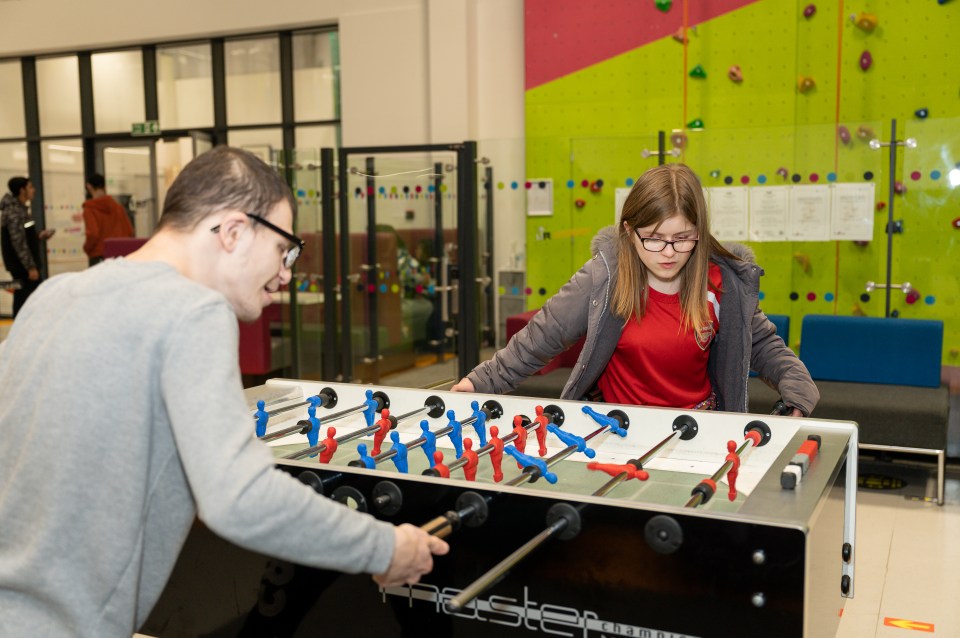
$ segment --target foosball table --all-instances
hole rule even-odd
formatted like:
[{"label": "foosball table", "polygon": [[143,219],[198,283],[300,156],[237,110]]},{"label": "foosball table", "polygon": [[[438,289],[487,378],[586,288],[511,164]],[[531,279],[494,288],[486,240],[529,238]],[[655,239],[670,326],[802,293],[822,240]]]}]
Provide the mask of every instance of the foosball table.
[{"label": "foosball table", "polygon": [[[366,575],[349,575],[286,563],[232,546],[196,524],[162,597],[142,631],[152,635],[347,636],[523,636],[540,633],[567,636],[713,637],[818,637],[835,635],[845,600],[854,594],[857,427],[849,422],[561,401],[548,403],[527,398],[276,379],[246,392],[251,406],[251,434],[271,446],[279,466],[325,496],[393,523],[413,523],[449,541],[451,549],[417,585],[380,588]],[[302,530],[323,544],[323,530]]]}]

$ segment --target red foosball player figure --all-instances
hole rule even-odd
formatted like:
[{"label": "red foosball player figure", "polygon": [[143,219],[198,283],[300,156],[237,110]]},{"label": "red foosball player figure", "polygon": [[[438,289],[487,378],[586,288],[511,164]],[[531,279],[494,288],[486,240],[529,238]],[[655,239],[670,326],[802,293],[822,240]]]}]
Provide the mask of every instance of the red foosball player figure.
[{"label": "red foosball player figure", "polygon": [[513,431],[516,435],[514,442],[514,446],[521,452],[525,451],[526,440],[529,431],[524,427],[522,415],[516,415],[513,422],[514,426]]},{"label": "red foosball player figure", "polygon": [[727,482],[729,487],[728,498],[731,502],[735,500],[737,495],[736,484],[736,480],[738,475],[741,458],[736,454],[737,444],[734,440],[730,440],[727,445],[728,453],[724,461],[730,461],[732,465],[727,474]]},{"label": "red foosball player figure", "polygon": [[326,448],[321,452],[320,452],[318,460],[320,464],[328,463],[333,456],[337,449],[338,443],[334,437],[336,436],[336,428],[332,426],[327,429],[327,437],[321,442]]},{"label": "red foosball player figure", "polygon": [[391,423],[389,416],[390,414],[388,409],[383,409],[381,412],[381,419],[375,423],[380,428],[374,435],[374,443],[371,456],[378,456],[381,452],[381,444],[385,438],[390,429]]},{"label": "red foosball player figure", "polygon": [[433,469],[437,471],[441,477],[446,478],[450,478],[450,472],[447,466],[443,464],[443,454],[440,450],[436,450],[433,455],[434,461],[434,467]]},{"label": "red foosball player figure", "polygon": [[547,454],[546,439],[548,433],[547,426],[550,422],[550,419],[544,415],[544,411],[542,406],[539,405],[535,408],[537,417],[533,420],[539,424],[539,426],[535,431],[539,447],[538,453],[540,457],[545,457]]},{"label": "red foosball player figure", "polygon": [[498,437],[499,431],[497,426],[491,426],[489,430],[490,438],[489,443],[492,447],[489,454],[493,469],[493,481],[498,483],[502,480],[504,476],[501,470],[501,466],[503,454],[504,442]]},{"label": "red foosball player figure", "polygon": [[471,481],[475,480],[479,458],[478,454],[472,450],[473,443],[471,439],[468,438],[463,441],[464,448],[462,457],[467,459],[467,463],[463,466],[464,476],[466,480]]}]

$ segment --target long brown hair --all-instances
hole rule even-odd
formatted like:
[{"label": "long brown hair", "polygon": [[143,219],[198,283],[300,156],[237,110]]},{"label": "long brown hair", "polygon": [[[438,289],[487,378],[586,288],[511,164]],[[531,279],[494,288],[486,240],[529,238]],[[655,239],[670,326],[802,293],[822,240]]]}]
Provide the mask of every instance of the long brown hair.
[{"label": "long brown hair", "polygon": [[711,255],[720,255],[732,259],[738,259],[724,248],[710,233],[708,212],[701,184],[694,172],[684,164],[666,164],[647,170],[634,184],[624,203],[618,226],[618,276],[611,303],[613,313],[625,319],[635,315],[639,321],[644,317],[648,296],[648,272],[639,257],[633,240],[635,228],[657,227],[667,219],[679,214],[695,227],[699,240],[688,261],[680,272],[681,331],[686,331],[692,326],[699,328],[710,321],[706,292],[709,283],[708,274]]}]

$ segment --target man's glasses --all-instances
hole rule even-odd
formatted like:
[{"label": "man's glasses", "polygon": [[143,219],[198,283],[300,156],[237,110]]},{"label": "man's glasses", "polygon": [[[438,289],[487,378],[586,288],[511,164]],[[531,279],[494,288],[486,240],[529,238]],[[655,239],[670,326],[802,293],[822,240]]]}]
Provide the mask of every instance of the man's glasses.
[{"label": "man's glasses", "polygon": [[[291,269],[301,253],[305,243],[302,239],[278,227],[260,216],[249,213],[244,213],[256,223],[260,223],[269,229],[282,236],[293,244],[283,255],[283,266],[287,269]],[[211,232],[218,233],[220,229],[219,223],[216,227],[211,228]]]},{"label": "man's glasses", "polygon": [[647,237],[642,237],[639,232],[639,229],[634,228],[635,232],[645,250],[658,253],[663,251],[667,245],[672,246],[673,250],[678,253],[684,253],[691,252],[696,246],[698,239],[682,239],[669,241],[657,238]]}]

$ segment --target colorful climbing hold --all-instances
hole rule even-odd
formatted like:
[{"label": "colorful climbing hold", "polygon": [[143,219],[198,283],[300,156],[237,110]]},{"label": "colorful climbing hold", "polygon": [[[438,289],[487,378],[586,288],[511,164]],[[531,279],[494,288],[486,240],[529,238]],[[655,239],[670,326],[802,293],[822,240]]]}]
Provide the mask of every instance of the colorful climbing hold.
[{"label": "colorful climbing hold", "polygon": [[844,125],[839,125],[837,128],[838,137],[843,144],[850,144],[852,139],[851,134],[848,128]]},{"label": "colorful climbing hold", "polygon": [[800,76],[798,79],[798,91],[803,94],[807,93],[816,88],[816,84],[815,80],[811,77],[805,76]]},{"label": "colorful climbing hold", "polygon": [[866,50],[864,50],[861,55],[859,61],[860,68],[864,71],[868,70],[872,67],[873,60],[872,56],[870,52]]},{"label": "colorful climbing hold", "polygon": [[815,14],[817,10],[815,4],[809,4],[804,8],[803,12],[803,16],[808,19],[812,18]]},{"label": "colorful climbing hold", "polygon": [[574,203],[575,203],[576,208],[582,208],[585,206],[586,202],[582,199],[576,199]]},{"label": "colorful climbing hold", "polygon": [[707,75],[701,64],[697,64],[690,70],[689,75],[691,78],[700,79],[706,79]]},{"label": "colorful climbing hold", "polygon": [[789,172],[787,168],[783,167],[781,167],[777,169],[776,173],[780,176],[785,179],[789,176]]},{"label": "colorful climbing hold", "polygon": [[721,171],[717,169],[713,169],[715,170],[710,171],[709,175],[713,178],[719,178]]},{"label": "colorful climbing hold", "polygon": [[741,67],[738,65],[732,65],[728,70],[728,78],[735,83],[739,83],[743,81],[743,75]]},{"label": "colorful climbing hold", "polygon": [[907,189],[904,183],[900,181],[895,181],[894,186],[894,190],[895,194],[901,195],[905,194]]},{"label": "colorful climbing hold", "polygon": [[668,12],[672,5],[672,0],[654,0],[657,9],[663,12]]},{"label": "colorful climbing hold", "polygon": [[864,125],[860,125],[857,130],[857,134],[858,138],[864,141],[869,141],[876,138],[876,134],[874,132],[870,127]]},{"label": "colorful climbing hold", "polygon": [[685,149],[687,141],[687,136],[682,132],[673,132],[670,137],[671,143],[675,148]]},{"label": "colorful climbing hold", "polygon": [[692,129],[704,129],[704,122],[699,118],[697,118],[687,123],[687,128]]},{"label": "colorful climbing hold", "polygon": [[674,40],[682,44],[686,44],[688,41],[685,28],[681,26],[672,36]]},{"label": "colorful climbing hold", "polygon": [[861,12],[855,16],[851,16],[851,19],[857,27],[867,33],[872,33],[878,25],[878,19],[876,15],[865,12]]},{"label": "colorful climbing hold", "polygon": [[879,211],[883,211],[886,207],[886,203],[884,201],[880,201],[876,203],[876,209],[879,213]]},{"label": "colorful climbing hold", "polygon": [[929,116],[929,112],[927,108],[921,108],[917,110],[914,113],[917,118],[921,119],[925,119]]}]

